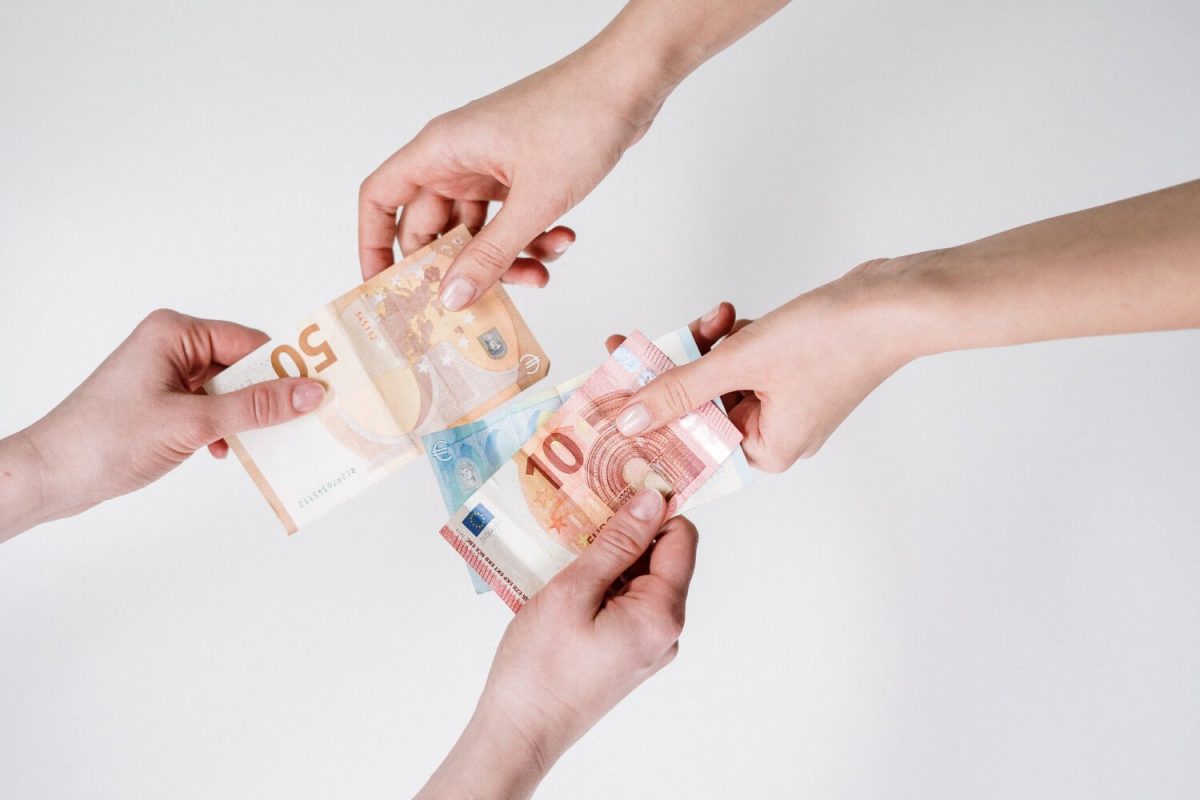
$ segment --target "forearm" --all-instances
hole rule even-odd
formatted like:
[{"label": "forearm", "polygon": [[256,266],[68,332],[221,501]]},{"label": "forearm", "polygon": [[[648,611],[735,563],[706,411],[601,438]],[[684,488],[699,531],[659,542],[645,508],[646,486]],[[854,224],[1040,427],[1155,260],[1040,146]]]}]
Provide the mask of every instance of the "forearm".
[{"label": "forearm", "polygon": [[530,797],[549,769],[565,748],[533,741],[499,711],[488,708],[485,698],[451,751],[417,796],[421,800],[437,800],[441,798],[466,798],[470,800],[504,800]]},{"label": "forearm", "polygon": [[1075,337],[1200,327],[1200,180],[1114,203],[1034,223],[948,250],[893,260],[899,289],[918,311],[912,330],[919,340],[913,355]]},{"label": "forearm", "polygon": [[786,5],[789,0],[746,0],[742,3],[723,0],[631,0],[605,29],[577,53],[596,64],[603,75],[610,76],[626,91],[637,96],[651,117],[675,87],[696,68],[756,27]]}]

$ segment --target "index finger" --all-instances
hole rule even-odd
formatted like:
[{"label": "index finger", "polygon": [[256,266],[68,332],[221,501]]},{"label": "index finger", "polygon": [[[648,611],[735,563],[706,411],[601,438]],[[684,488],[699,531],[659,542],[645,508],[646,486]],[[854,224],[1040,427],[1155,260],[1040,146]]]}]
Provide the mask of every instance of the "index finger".
[{"label": "index finger", "polygon": [[360,264],[364,281],[394,264],[393,244],[397,229],[396,215],[399,208],[411,201],[419,187],[412,177],[413,159],[409,144],[390,157],[363,181],[359,194],[358,240]]}]

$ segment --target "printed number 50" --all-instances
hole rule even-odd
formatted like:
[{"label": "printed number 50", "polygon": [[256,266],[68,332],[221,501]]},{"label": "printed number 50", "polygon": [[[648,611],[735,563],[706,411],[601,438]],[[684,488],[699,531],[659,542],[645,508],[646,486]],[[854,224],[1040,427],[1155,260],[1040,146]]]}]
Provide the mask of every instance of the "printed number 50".
[{"label": "printed number 50", "polygon": [[[305,360],[295,348],[290,345],[285,344],[277,347],[271,352],[271,364],[278,377],[307,377],[309,373]],[[301,350],[306,354],[313,357],[324,356],[323,360],[314,367],[315,372],[320,372],[336,362],[337,358],[327,341],[313,343],[313,336],[319,332],[319,326],[314,323],[303,330],[298,337],[298,343]],[[292,362],[299,376],[293,375],[285,369],[281,359],[285,356]]]}]

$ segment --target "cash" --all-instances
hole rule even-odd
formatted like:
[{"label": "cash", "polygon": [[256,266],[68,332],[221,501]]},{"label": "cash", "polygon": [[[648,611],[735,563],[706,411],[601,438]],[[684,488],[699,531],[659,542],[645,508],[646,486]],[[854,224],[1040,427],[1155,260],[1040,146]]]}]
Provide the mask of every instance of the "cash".
[{"label": "cash", "polygon": [[327,391],[325,402],[314,413],[279,426],[250,431],[229,438],[229,444],[290,534],[389,474],[422,453],[421,436],[474,419],[497,407],[546,375],[550,362],[499,283],[465,311],[449,312],[436,301],[443,272],[471,238],[465,227],[459,227],[301,320],[293,337],[270,341],[215,377],[204,389],[215,395],[279,377],[306,376],[321,380]]},{"label": "cash", "polygon": [[[452,513],[461,506],[532,438],[586,380],[593,372],[588,372],[545,390],[528,393],[476,421],[423,436],[422,441],[448,513]],[[682,513],[703,503],[737,490],[749,483],[751,473],[741,449],[737,446],[732,454],[678,511]],[[690,330],[686,326],[653,340],[653,344],[677,366],[701,357]],[[489,584],[468,566],[471,579],[477,594],[491,590]]]},{"label": "cash", "polygon": [[[615,418],[630,394],[675,365],[669,357],[636,331],[536,429],[531,437],[457,508],[439,533],[515,612],[591,543],[615,511],[642,488],[656,488],[666,496],[668,514],[678,513],[730,455],[739,450],[740,434],[714,403],[708,403],[662,429],[627,438],[616,429]],[[482,461],[483,469],[469,459],[455,477],[475,469],[481,477],[491,461]],[[526,426],[545,408],[530,403],[524,416]],[[520,435],[520,413],[514,435]],[[454,461],[452,444],[445,444]],[[481,444],[486,453],[486,437]]]}]

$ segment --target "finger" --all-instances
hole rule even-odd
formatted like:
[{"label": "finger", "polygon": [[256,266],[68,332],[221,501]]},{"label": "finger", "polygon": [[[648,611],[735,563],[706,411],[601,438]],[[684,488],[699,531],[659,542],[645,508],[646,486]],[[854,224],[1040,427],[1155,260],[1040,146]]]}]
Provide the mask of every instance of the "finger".
[{"label": "finger", "polygon": [[446,309],[456,311],[468,307],[511,267],[522,249],[536,236],[543,231],[550,220],[527,194],[513,190],[496,215],[464,249],[447,271],[442,283],[439,299]]},{"label": "finger", "polygon": [[488,201],[478,201],[456,200],[453,205],[449,220],[446,225],[446,231],[461,225],[466,227],[472,236],[477,235],[485,223],[488,210]]},{"label": "finger", "polygon": [[626,340],[626,336],[618,334],[610,335],[606,340],[605,346],[610,355],[613,352]]},{"label": "finger", "polygon": [[575,232],[570,228],[559,225],[535,237],[523,250],[526,254],[544,263],[554,261],[567,251],[576,238]]},{"label": "finger", "polygon": [[736,313],[732,304],[725,302],[720,302],[711,310],[701,317],[689,324],[689,329],[701,354],[706,354],[723,337],[730,333],[736,319]]},{"label": "finger", "polygon": [[548,283],[550,275],[548,269],[538,260],[526,257],[519,257],[508,270],[501,275],[501,281],[507,284],[531,286],[538,288],[542,288]]},{"label": "finger", "polygon": [[263,331],[227,321],[217,320],[195,319],[193,323],[199,332],[206,338],[209,345],[209,364],[205,366],[205,375],[210,372],[209,367],[214,364],[224,366],[231,365],[267,342],[270,338]]},{"label": "finger", "polygon": [[447,227],[453,204],[453,201],[426,189],[422,189],[417,192],[409,203],[404,206],[397,227],[396,237],[403,255],[407,255],[436,239]]},{"label": "finger", "polygon": [[628,399],[622,411],[617,415],[616,424],[622,435],[631,436],[656,429],[690,413],[712,399],[736,389],[749,388],[745,385],[753,379],[745,373],[753,360],[745,356],[747,348],[738,346],[736,340],[731,340],[694,361],[662,373]]},{"label": "finger", "polygon": [[319,382],[305,378],[285,378],[262,382],[237,391],[219,395],[191,396],[186,397],[193,404],[191,437],[195,449],[229,435],[247,430],[275,425],[289,421],[318,408],[325,396],[325,389]]},{"label": "finger", "polygon": [[657,577],[668,587],[673,595],[681,601],[685,599],[694,572],[698,539],[698,533],[694,525],[684,517],[675,517],[668,521],[658,536],[655,544],[650,553],[649,574]]},{"label": "finger", "polygon": [[730,409],[729,418],[743,435],[741,446],[749,465],[757,469],[770,472],[780,472],[791,464],[781,464],[778,455],[770,446],[762,428],[762,402],[756,397],[751,396],[744,399]]},{"label": "finger", "polygon": [[393,243],[397,232],[397,210],[411,201],[418,191],[418,186],[412,177],[417,159],[414,146],[410,143],[389,158],[361,183],[359,195],[358,238],[360,266],[365,281],[394,263]]},{"label": "finger", "polygon": [[653,489],[645,489],[636,495],[612,517],[588,548],[554,579],[571,586],[573,590],[566,594],[594,614],[599,608],[606,594],[615,581],[641,557],[660,529],[666,513],[666,503],[661,494]]},{"label": "finger", "polygon": [[222,438],[208,444],[207,449],[214,458],[223,459],[227,456],[229,449],[228,443]]}]

